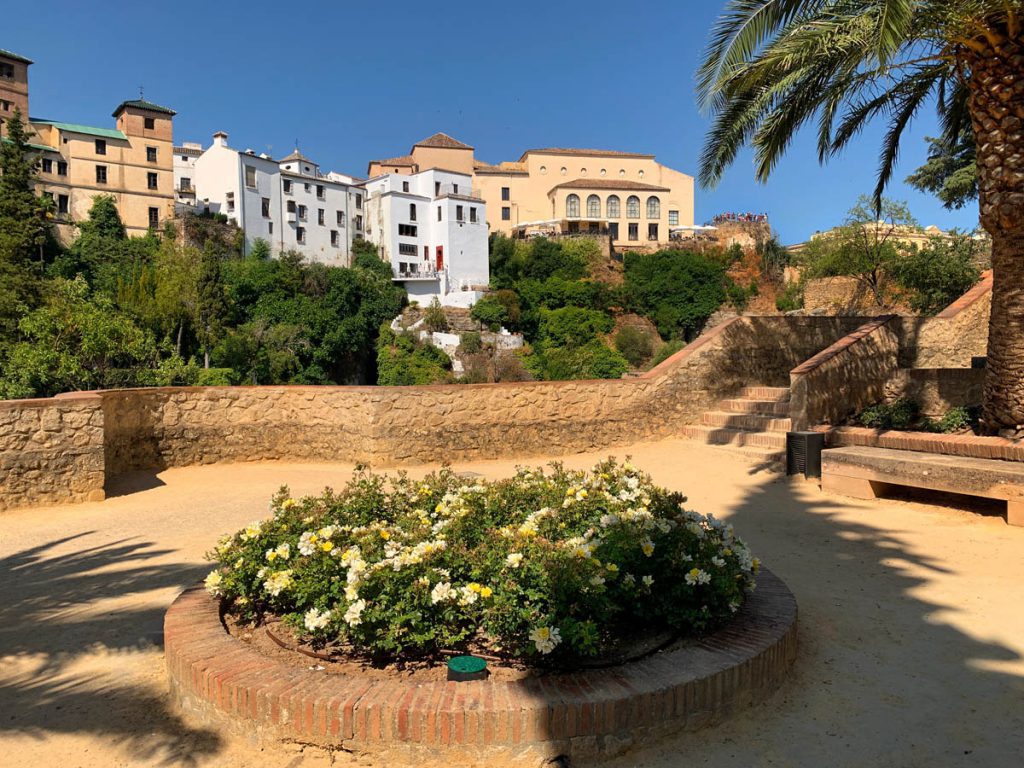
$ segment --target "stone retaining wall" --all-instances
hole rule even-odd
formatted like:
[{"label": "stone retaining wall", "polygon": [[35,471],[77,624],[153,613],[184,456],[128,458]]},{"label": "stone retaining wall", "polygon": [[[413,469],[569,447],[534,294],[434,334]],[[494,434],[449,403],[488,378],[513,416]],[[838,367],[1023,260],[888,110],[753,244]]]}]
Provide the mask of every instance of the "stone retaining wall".
[{"label": "stone retaining wall", "polygon": [[698,641],[610,669],[554,675],[514,682],[415,682],[402,677],[367,679],[357,675],[330,675],[274,660],[228,634],[221,623],[217,601],[205,593],[200,585],[184,592],[167,611],[164,627],[165,655],[172,692],[178,706],[201,720],[264,743],[289,741],[373,755],[380,764],[450,761],[452,765],[498,765],[509,761],[533,766],[562,755],[578,762],[625,751],[659,736],[704,727],[737,710],[766,699],[781,685],[796,655],[797,605],[783,581],[762,569],[757,588],[729,626]]},{"label": "stone retaining wall", "polygon": [[911,399],[919,404],[924,415],[935,419],[940,418],[952,408],[979,405],[982,401],[985,370],[972,368],[920,368],[916,369],[900,369],[887,384],[884,397],[889,403],[902,398]]}]

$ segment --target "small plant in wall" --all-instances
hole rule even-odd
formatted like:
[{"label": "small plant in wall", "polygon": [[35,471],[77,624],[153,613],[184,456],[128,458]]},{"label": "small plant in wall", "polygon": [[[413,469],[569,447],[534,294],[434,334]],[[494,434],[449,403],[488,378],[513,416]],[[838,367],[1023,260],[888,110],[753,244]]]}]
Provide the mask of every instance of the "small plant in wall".
[{"label": "small plant in wall", "polygon": [[571,666],[621,651],[645,637],[699,635],[729,620],[755,585],[759,562],[727,523],[684,509],[682,496],[656,486],[632,464],[607,460],[586,471],[570,471],[555,463],[549,470],[522,468],[510,479],[494,482],[467,480],[445,469],[416,482],[405,475],[379,476],[361,468],[343,491],[294,500],[284,488],[271,501],[271,516],[222,539],[209,557],[216,563],[205,584],[235,619],[257,624],[277,617],[318,649],[384,664],[435,660],[449,651],[483,653],[531,665]]}]

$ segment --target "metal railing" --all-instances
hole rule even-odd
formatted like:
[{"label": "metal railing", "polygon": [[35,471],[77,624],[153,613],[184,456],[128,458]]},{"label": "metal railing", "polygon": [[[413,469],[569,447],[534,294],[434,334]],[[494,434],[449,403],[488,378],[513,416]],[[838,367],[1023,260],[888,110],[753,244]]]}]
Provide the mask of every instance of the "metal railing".
[{"label": "metal railing", "polygon": [[442,272],[435,269],[427,269],[415,271],[411,270],[402,271],[397,267],[393,266],[393,277],[396,279],[437,279],[442,276]]},{"label": "metal railing", "polygon": [[468,198],[483,201],[483,196],[481,191],[468,185],[448,183],[450,184],[441,184],[436,190],[435,197],[456,196]]}]

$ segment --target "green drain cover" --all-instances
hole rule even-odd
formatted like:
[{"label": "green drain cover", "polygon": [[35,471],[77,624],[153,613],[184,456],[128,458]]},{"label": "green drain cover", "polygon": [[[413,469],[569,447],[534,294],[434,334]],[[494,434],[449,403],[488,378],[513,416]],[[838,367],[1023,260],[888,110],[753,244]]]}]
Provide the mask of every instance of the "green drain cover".
[{"label": "green drain cover", "polygon": [[485,679],[487,675],[487,664],[484,659],[469,655],[464,655],[451,658],[448,663],[448,669],[447,680],[452,681],[468,681]]}]

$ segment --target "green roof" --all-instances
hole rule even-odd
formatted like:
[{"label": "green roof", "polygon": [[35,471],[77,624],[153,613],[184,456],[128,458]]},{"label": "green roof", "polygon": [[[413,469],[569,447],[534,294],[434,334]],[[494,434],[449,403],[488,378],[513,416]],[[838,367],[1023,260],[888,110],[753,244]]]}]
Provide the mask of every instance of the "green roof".
[{"label": "green roof", "polygon": [[175,110],[144,100],[139,99],[137,100],[130,100],[122,102],[115,110],[112,114],[116,118],[125,107],[132,107],[145,110],[167,114],[172,116],[176,114]]},{"label": "green roof", "polygon": [[27,58],[8,50],[0,49],[0,56],[12,59],[28,64],[33,64],[34,62]]},{"label": "green roof", "polygon": [[107,138],[123,140],[127,140],[126,135],[117,129],[102,128],[51,120],[31,118],[29,122],[54,126],[60,130]]},{"label": "green roof", "polygon": [[[26,143],[26,146],[31,149],[41,151],[47,151],[56,153],[59,151],[52,147],[46,145],[42,145],[31,143]],[[6,136],[1,139],[5,143],[14,143]]]}]

